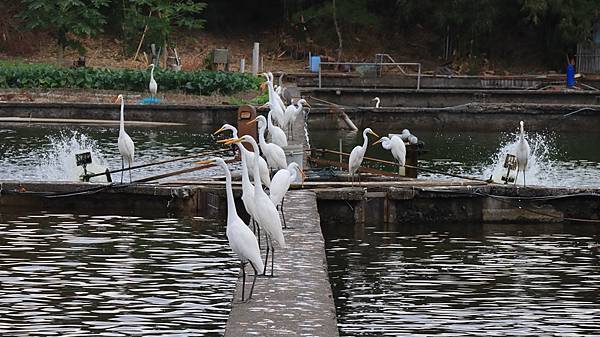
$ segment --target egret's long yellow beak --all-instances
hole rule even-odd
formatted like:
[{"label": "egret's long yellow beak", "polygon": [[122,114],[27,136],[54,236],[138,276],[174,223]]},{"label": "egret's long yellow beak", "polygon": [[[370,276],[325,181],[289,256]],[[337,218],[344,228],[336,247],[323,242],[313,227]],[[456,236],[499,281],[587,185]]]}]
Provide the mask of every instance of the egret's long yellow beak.
[{"label": "egret's long yellow beak", "polygon": [[224,129],[226,128],[221,127],[221,128],[214,132],[213,135],[216,135],[226,130]]},{"label": "egret's long yellow beak", "polygon": [[251,121],[247,122],[247,125],[250,125],[257,122],[257,118],[256,118]]},{"label": "egret's long yellow beak", "polygon": [[208,160],[198,161],[194,162],[194,164],[201,165],[205,165],[212,164],[216,161],[213,159]]},{"label": "egret's long yellow beak", "polygon": [[377,137],[379,137],[374,131],[370,131],[368,132]]},{"label": "egret's long yellow beak", "polygon": [[231,138],[229,139],[225,139],[223,143],[227,145],[240,142],[243,140],[240,138]]},{"label": "egret's long yellow beak", "polygon": [[380,139],[373,143],[371,144],[374,145],[378,144],[382,142],[382,141],[381,137]]},{"label": "egret's long yellow beak", "polygon": [[311,107],[311,106],[308,102],[304,103],[307,105],[305,106]]},{"label": "egret's long yellow beak", "polygon": [[217,140],[216,142],[220,144],[228,145],[230,143],[231,139],[223,139],[221,140]]}]

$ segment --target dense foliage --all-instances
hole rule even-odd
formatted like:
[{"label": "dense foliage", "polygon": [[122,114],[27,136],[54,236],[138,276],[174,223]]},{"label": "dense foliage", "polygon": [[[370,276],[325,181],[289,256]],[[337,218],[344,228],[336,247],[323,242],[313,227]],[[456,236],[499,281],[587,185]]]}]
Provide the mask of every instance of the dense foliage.
[{"label": "dense foliage", "polygon": [[[125,69],[77,68],[65,68],[42,64],[24,64],[20,63],[14,64],[2,63],[0,67],[0,87],[5,88],[67,88],[100,89],[131,91],[147,91],[149,79],[149,71]],[[260,81],[259,77],[237,73],[214,72],[210,71],[179,72],[156,70],[155,77],[161,90],[174,90],[191,94],[209,95],[213,93],[230,94],[249,89],[256,89]]]}]

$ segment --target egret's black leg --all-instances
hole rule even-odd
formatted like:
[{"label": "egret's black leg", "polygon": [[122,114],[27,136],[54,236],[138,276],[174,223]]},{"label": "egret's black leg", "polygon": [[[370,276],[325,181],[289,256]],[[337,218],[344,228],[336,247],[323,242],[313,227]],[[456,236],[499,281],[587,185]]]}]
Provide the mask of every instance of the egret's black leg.
[{"label": "egret's black leg", "polygon": [[124,160],[122,156],[122,163],[121,178],[121,183],[123,183],[124,169]]},{"label": "egret's black leg", "polygon": [[268,262],[270,247],[268,238],[265,240],[266,244],[266,253],[265,262],[264,266],[263,275],[266,275],[266,273]]},{"label": "egret's black leg", "polygon": [[254,287],[255,285],[256,279],[258,275],[258,272],[256,268],[252,262],[250,262],[250,264],[254,271],[254,275],[252,285],[247,300],[250,300],[252,296]]},{"label": "egret's black leg", "polygon": [[130,183],[132,182],[131,169],[131,162],[129,162],[129,171]]},{"label": "egret's black leg", "polygon": [[285,218],[284,209],[284,198],[286,197],[283,197],[282,200],[280,208],[281,208],[281,212],[283,220],[283,228],[286,229],[287,229],[287,226]]},{"label": "egret's black leg", "polygon": [[[517,171],[514,182],[515,183],[512,183],[516,185],[517,183],[518,178],[519,174],[519,170],[520,171],[518,167],[517,170]],[[508,181],[508,176],[507,179]]]},{"label": "egret's black leg", "polygon": [[256,235],[258,239],[259,249],[261,248],[261,240],[260,231],[260,227],[255,220],[254,222],[256,225],[256,229],[257,235]]},{"label": "egret's black leg", "polygon": [[242,302],[244,301],[245,287],[245,266],[246,262],[241,262],[242,276]]},{"label": "egret's black leg", "polygon": [[274,263],[274,250],[275,252],[274,246],[271,241],[271,254],[272,252],[271,261],[271,277],[273,277],[274,273],[273,275]]}]

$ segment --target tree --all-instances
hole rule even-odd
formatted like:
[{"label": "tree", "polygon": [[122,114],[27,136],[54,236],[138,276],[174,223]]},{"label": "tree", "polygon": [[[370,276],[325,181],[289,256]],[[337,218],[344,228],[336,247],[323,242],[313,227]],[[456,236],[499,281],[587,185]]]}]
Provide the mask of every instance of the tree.
[{"label": "tree", "polygon": [[140,37],[145,31],[145,40],[150,43],[154,43],[165,48],[170,44],[172,34],[175,28],[201,29],[206,21],[198,16],[206,7],[206,3],[189,0],[130,0],[125,10],[125,37],[132,42]]},{"label": "tree", "polygon": [[67,47],[75,49],[81,54],[85,54],[85,49],[78,38],[84,36],[92,36],[102,31],[102,28],[105,22],[105,18],[101,13],[101,9],[108,5],[108,0],[22,0],[25,6],[24,10],[18,16],[24,20],[24,27],[27,29],[39,29],[46,30],[52,34],[56,40],[58,45],[58,63],[62,65],[64,52]]}]

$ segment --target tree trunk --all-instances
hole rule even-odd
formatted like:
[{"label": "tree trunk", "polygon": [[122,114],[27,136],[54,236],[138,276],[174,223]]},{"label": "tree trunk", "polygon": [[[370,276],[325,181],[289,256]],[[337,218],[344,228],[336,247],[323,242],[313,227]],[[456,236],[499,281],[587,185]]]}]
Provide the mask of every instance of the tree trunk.
[{"label": "tree trunk", "polygon": [[338,38],[338,47],[337,62],[341,62],[343,48],[343,44],[342,35],[338,24],[336,10],[336,1],[332,0],[332,11],[334,24],[335,28]]}]

